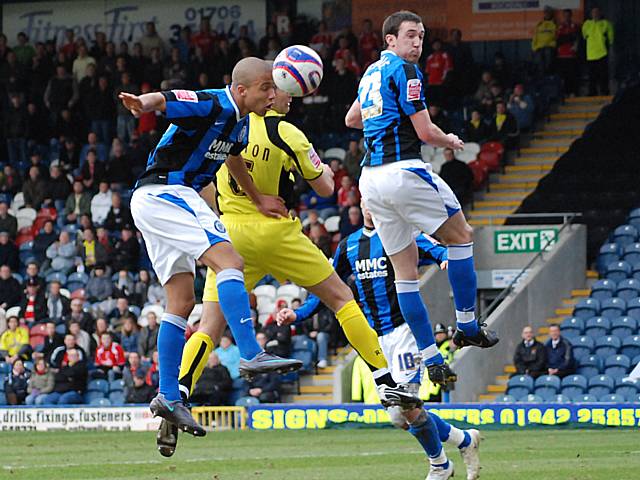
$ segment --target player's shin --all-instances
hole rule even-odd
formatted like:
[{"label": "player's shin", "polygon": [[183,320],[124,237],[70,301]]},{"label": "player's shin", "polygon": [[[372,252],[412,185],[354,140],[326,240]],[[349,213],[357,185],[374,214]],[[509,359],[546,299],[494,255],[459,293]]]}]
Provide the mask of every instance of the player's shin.
[{"label": "player's shin", "polygon": [[162,316],[162,321],[159,329],[157,342],[159,362],[159,392],[169,401],[179,400],[180,396],[178,384],[178,378],[175,373],[179,370],[183,348],[185,344],[185,333],[187,322],[184,318],[165,312]]},{"label": "player's shin", "polygon": [[436,346],[433,331],[429,319],[427,310],[420,296],[418,284],[418,280],[397,280],[395,283],[400,309],[405,320],[409,326],[413,334],[425,365],[438,364],[442,364],[444,361]]},{"label": "player's shin", "polygon": [[230,328],[243,359],[252,359],[262,351],[255,338],[255,332],[251,315],[248,295],[245,288],[243,271],[228,268],[217,273],[216,278],[220,306]]},{"label": "player's shin", "polygon": [[180,389],[181,394],[184,400],[188,399],[193,392],[194,387],[198,381],[208,360],[210,354],[213,349],[213,343],[210,337],[205,333],[198,331],[193,334],[189,339],[186,344],[183,351],[179,377]]},{"label": "player's shin", "polygon": [[419,415],[415,420],[410,423],[409,431],[417,440],[423,448],[433,466],[441,466],[446,468],[448,465],[448,461],[440,440],[439,433],[435,423],[423,408]]},{"label": "player's shin", "polygon": [[473,242],[468,244],[452,245],[448,245],[449,251],[448,274],[453,293],[456,310],[457,327],[467,336],[472,336],[477,335],[479,328],[475,316],[475,309],[477,290],[477,282],[473,256]]},{"label": "player's shin", "polygon": [[433,413],[428,414],[436,425],[441,442],[445,443],[445,442],[457,448],[466,448],[471,442],[471,438],[468,432],[460,429],[450,424]]}]

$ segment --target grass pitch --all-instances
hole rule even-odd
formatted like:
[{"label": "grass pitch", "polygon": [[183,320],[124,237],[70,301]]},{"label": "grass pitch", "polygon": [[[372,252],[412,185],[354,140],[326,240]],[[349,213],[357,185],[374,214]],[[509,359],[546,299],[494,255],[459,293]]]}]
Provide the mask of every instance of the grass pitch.
[{"label": "grass pitch", "polygon": [[[188,479],[227,480],[330,480],[423,479],[428,471],[425,458],[414,439],[406,432],[390,429],[370,430],[276,431],[215,432],[198,439],[181,434],[179,448],[172,459],[162,458],[155,450],[154,433],[112,432],[0,432],[0,479],[66,480],[121,479],[151,480]],[[640,480],[640,433],[637,429],[565,430],[537,429],[524,431],[508,430],[494,430],[483,432],[484,440],[481,446],[482,480]],[[447,447],[450,457],[456,464],[456,479],[466,479],[464,466],[458,452]]]}]

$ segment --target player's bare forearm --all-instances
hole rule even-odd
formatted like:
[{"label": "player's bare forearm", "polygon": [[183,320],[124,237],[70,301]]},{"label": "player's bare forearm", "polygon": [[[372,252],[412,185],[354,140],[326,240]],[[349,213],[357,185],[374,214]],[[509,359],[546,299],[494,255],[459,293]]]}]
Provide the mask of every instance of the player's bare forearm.
[{"label": "player's bare forearm", "polygon": [[431,121],[429,114],[427,110],[422,110],[410,116],[414,128],[419,138],[424,142],[436,147],[449,148],[456,150],[461,150],[465,144],[456,136],[457,135],[444,133],[440,128]]},{"label": "player's bare forearm", "polygon": [[164,112],[166,109],[166,101],[165,96],[158,92],[154,92],[141,95],[135,95],[125,92],[120,92],[119,97],[125,107],[132,112],[133,115],[137,117],[144,113],[155,111],[159,111]]},{"label": "player's bare forearm", "polygon": [[360,104],[359,100],[356,99],[350,108],[345,117],[345,123],[347,127],[351,128],[364,129],[362,118]]},{"label": "player's bare forearm", "polygon": [[335,189],[334,174],[330,167],[326,164],[322,164],[323,172],[321,176],[316,179],[308,181],[309,184],[317,194],[323,197],[328,197],[333,195]]}]

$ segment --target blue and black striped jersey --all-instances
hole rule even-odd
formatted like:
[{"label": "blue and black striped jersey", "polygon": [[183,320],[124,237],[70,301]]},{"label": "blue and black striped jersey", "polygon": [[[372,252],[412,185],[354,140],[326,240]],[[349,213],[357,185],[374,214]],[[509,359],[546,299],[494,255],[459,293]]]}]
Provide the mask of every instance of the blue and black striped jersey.
[{"label": "blue and black striped jersey", "polygon": [[[350,235],[341,241],[335,253],[333,264],[337,274],[346,282],[353,277],[358,301],[371,327],[380,335],[386,334],[405,322],[400,310],[394,283],[395,279],[394,271],[376,231],[363,228]],[[416,239],[419,251],[419,266],[447,261],[447,248],[433,242],[422,233]],[[314,314],[318,308],[320,301],[318,297],[310,295],[305,303],[296,311],[298,323]]]},{"label": "blue and black striped jersey", "polygon": [[146,170],[139,179],[137,186],[150,183],[185,185],[199,191],[213,180],[216,173],[229,155],[239,155],[248,143],[249,115],[240,118],[240,112],[228,88],[196,91],[176,90],[162,92],[166,100],[166,117],[171,123],[154,149],[149,156]]},{"label": "blue and black striped jersey", "polygon": [[368,67],[359,84],[358,97],[361,107],[361,114],[363,122],[366,151],[362,166],[375,166],[397,161],[422,158],[420,150],[422,143],[418,136],[409,117],[426,108],[423,90],[423,76],[418,66],[403,59],[393,52],[386,50],[382,52],[380,60]]}]

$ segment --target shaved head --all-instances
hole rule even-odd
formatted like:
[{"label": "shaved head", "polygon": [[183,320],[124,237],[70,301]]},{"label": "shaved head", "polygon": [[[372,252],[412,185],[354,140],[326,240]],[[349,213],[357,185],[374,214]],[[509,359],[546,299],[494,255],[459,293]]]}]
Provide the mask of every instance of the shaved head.
[{"label": "shaved head", "polygon": [[256,81],[262,78],[267,72],[270,76],[272,67],[270,63],[256,57],[246,57],[248,58],[241,59],[235,66],[232,72],[232,84],[236,86],[240,85],[249,86]]}]

